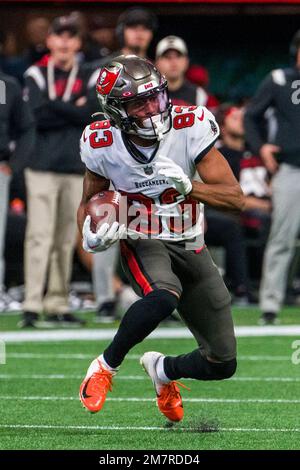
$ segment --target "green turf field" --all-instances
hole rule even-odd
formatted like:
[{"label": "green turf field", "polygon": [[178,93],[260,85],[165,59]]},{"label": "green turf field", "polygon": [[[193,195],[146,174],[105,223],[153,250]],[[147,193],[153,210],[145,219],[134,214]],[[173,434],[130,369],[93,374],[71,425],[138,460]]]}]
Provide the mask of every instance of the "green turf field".
[{"label": "green turf field", "polygon": [[[182,380],[191,390],[182,389],[185,417],[182,422],[170,428],[166,427],[166,421],[156,407],[152,385],[139,364],[138,357],[147,350],[157,350],[167,354],[180,354],[193,349],[195,345],[193,339],[148,339],[130,352],[114,382],[114,387],[101,413],[89,415],[82,407],[78,399],[78,388],[91,360],[103,350],[108,341],[83,341],[12,343],[7,345],[7,363],[0,366],[0,393],[1,407],[0,430],[0,449],[171,449],[175,450],[206,449],[300,449],[300,419],[300,365],[294,365],[291,360],[293,341],[300,338],[283,336],[265,337],[239,337],[238,342],[239,367],[235,378],[221,382],[199,382],[187,380]],[[234,311],[237,324],[253,324],[258,312]],[[296,309],[287,309],[288,323],[299,323]],[[14,329],[17,318],[4,316],[2,322]]]}]

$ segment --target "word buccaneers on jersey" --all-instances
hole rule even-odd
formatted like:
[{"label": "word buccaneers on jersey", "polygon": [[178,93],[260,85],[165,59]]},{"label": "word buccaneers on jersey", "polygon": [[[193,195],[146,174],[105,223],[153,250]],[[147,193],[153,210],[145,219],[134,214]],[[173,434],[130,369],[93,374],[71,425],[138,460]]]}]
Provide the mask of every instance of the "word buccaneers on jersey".
[{"label": "word buccaneers on jersey", "polygon": [[196,174],[196,165],[213,146],[219,135],[219,129],[212,113],[204,107],[191,107],[173,107],[171,114],[171,128],[162,141],[158,142],[156,146],[144,151],[129,140],[127,135],[112,126],[108,120],[95,122],[85,128],[81,138],[81,158],[89,170],[111,181],[118,192],[127,197],[127,214],[126,219],[129,235],[160,239],[177,241],[195,239],[203,243],[203,205],[190,197],[181,195],[167,179],[159,175],[156,163],[160,161],[161,156],[167,157],[180,166],[188,177],[193,180]]}]

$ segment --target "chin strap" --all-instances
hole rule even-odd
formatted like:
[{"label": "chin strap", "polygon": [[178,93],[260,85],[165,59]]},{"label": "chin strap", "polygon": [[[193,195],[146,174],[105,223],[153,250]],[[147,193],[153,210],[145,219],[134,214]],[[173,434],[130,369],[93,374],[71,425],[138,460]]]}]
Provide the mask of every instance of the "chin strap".
[{"label": "chin strap", "polygon": [[163,140],[164,136],[163,132],[164,128],[164,124],[160,119],[156,121],[154,118],[156,118],[156,115],[153,119],[152,122],[153,128],[154,126],[155,133],[157,136],[157,140],[159,141]]},{"label": "chin strap", "polygon": [[138,127],[138,128],[137,132],[139,136],[147,139],[151,139],[155,138],[159,141],[163,140],[164,136],[164,134],[165,122],[162,122],[162,120],[161,115],[157,115],[146,119],[143,122],[144,128]]}]

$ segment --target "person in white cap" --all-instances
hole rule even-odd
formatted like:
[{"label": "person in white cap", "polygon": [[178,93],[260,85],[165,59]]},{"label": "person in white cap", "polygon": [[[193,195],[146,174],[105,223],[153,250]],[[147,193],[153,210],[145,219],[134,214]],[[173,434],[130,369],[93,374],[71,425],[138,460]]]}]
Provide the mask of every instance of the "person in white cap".
[{"label": "person in white cap", "polygon": [[187,45],[183,39],[177,36],[170,35],[162,39],[158,44],[156,50],[156,66],[166,78],[168,82],[169,94],[173,105],[186,106],[192,105],[203,106],[207,106],[208,96],[205,90],[201,87],[199,87],[190,82],[185,78],[185,74],[189,66],[189,61]]}]

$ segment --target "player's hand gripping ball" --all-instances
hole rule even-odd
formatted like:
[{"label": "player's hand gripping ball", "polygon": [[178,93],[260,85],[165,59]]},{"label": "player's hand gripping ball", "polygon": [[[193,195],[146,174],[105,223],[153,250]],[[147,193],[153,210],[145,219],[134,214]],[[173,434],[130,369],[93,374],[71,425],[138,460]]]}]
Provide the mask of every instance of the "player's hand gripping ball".
[{"label": "player's hand gripping ball", "polygon": [[83,238],[83,247],[86,251],[94,253],[103,251],[107,249],[125,235],[126,229],[125,224],[119,225],[119,212],[121,200],[121,194],[116,191],[102,191],[92,197],[86,206],[86,218],[84,223],[82,232]]}]

